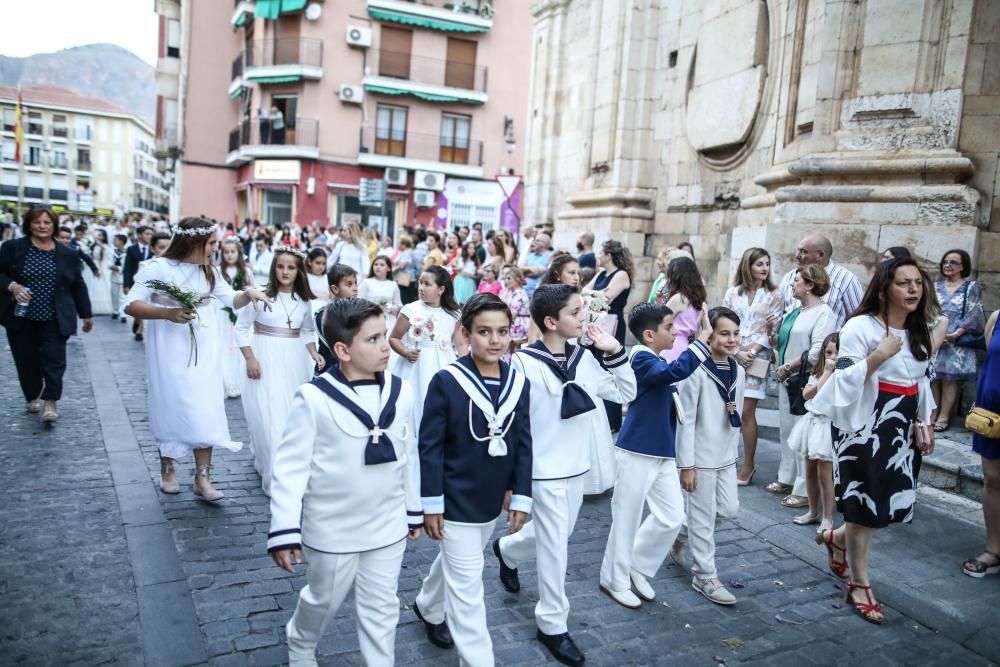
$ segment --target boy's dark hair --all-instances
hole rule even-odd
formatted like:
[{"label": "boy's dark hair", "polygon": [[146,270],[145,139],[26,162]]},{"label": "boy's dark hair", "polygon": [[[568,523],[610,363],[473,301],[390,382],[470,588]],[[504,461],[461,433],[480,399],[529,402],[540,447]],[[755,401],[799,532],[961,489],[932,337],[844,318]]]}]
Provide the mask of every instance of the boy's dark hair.
[{"label": "boy's dark hair", "polygon": [[137,236],[141,236],[145,231],[154,231],[152,227],[145,225],[140,225],[136,230],[136,234]]},{"label": "boy's dark hair", "polygon": [[543,322],[547,316],[558,320],[559,313],[566,305],[576,291],[573,287],[561,284],[541,285],[535,290],[530,303],[530,312],[531,318],[542,333],[547,330]]},{"label": "boy's dark hair", "polygon": [[724,318],[729,320],[738,326],[741,324],[739,316],[732,309],[722,306],[718,306],[708,310],[708,316],[709,322],[714,331],[717,321]]},{"label": "boy's dark hair", "polygon": [[71,235],[73,234],[73,230],[70,227],[66,226],[59,226],[57,234],[60,234],[67,233]]},{"label": "boy's dark hair", "polygon": [[327,273],[328,285],[332,287],[337,285],[346,278],[357,275],[357,271],[350,266],[340,263],[336,263],[331,267],[329,268]]},{"label": "boy's dark hair", "polygon": [[467,331],[471,331],[474,324],[475,317],[480,313],[493,311],[502,312],[507,315],[509,322],[512,322],[512,315],[508,306],[498,296],[491,293],[479,293],[472,296],[463,306],[460,320],[462,325]]},{"label": "boy's dark hair", "polygon": [[332,301],[325,307],[322,322],[322,334],[331,351],[337,342],[350,346],[365,322],[372,317],[382,317],[383,313],[379,305],[365,299],[355,298],[346,298]]},{"label": "boy's dark hair", "polygon": [[150,247],[154,247],[158,241],[165,240],[169,242],[171,239],[171,235],[164,232],[156,232],[151,238],[149,243]]},{"label": "boy's dark hair", "polygon": [[123,234],[115,234],[113,238],[113,240],[117,241],[121,241],[124,245],[128,242],[128,238],[127,235]]},{"label": "boy's dark hair", "polygon": [[630,312],[628,316],[628,328],[635,338],[641,343],[643,339],[641,334],[647,330],[656,330],[666,316],[673,315],[673,311],[664,304],[660,304],[644,302],[636,305]]},{"label": "boy's dark hair", "polygon": [[74,232],[86,232],[88,228],[86,224],[81,222],[74,227]]}]

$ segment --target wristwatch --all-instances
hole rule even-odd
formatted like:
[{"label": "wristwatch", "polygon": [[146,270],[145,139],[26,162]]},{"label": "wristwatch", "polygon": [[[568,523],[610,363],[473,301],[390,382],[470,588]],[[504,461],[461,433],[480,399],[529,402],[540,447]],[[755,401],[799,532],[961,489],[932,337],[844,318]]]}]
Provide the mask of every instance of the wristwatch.
[{"label": "wristwatch", "polygon": [[788,362],[781,367],[785,372],[790,374],[792,369],[791,370],[791,366]]}]

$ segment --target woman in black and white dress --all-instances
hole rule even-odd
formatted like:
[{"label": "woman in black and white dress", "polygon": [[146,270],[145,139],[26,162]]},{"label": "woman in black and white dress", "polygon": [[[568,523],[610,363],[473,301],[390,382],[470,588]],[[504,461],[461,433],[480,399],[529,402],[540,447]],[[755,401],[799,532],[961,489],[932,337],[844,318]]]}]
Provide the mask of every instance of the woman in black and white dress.
[{"label": "woman in black and white dress", "polygon": [[[864,619],[880,625],[885,617],[870,588],[869,563],[875,530],[912,519],[921,457],[915,438],[915,426],[928,423],[934,406],[927,369],[933,347],[925,310],[930,285],[924,284],[920,270],[912,259],[897,259],[880,263],[859,307],[841,330],[837,371],[818,393],[812,404],[832,419],[835,455],[834,478],[838,510],[844,515],[845,524],[835,530],[823,530],[816,538],[827,546],[831,570],[840,577],[850,576],[846,599]],[[928,436],[925,453],[933,450],[933,430],[925,427]],[[846,561],[837,557],[846,552]]]}]

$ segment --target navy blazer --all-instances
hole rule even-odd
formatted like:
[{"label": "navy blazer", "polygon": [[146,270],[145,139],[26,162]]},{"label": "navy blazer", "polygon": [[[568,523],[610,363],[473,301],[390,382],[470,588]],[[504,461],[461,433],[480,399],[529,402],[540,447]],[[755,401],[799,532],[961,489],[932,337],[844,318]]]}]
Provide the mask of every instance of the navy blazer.
[{"label": "navy blazer", "polygon": [[[668,362],[648,348],[638,346],[633,351],[630,362],[636,377],[637,395],[634,401],[630,404],[616,442],[616,447],[639,454],[657,458],[676,458],[676,440],[677,418],[673,398],[677,391],[675,384],[693,374],[705,359],[710,357],[708,346],[696,339],[674,362]],[[686,419],[693,420],[695,415],[686,415]]]},{"label": "navy blazer", "polygon": [[[450,521],[476,524],[494,521],[501,512],[506,490],[527,498],[531,498],[532,478],[529,385],[526,381],[512,415],[512,423],[504,438],[507,448],[506,456],[490,457],[487,443],[474,441],[469,431],[471,399],[450,373],[442,368],[433,377],[428,388],[421,418],[418,441],[421,470],[421,498],[444,497],[444,518]],[[488,433],[487,421],[481,410],[472,404],[472,425],[478,435]],[[481,382],[481,376],[470,356],[466,355],[455,362],[470,370]],[[508,365],[501,362],[501,388],[505,387],[512,371]]]},{"label": "navy blazer", "polygon": [[[133,244],[127,248],[124,263],[122,274],[123,278],[123,287],[130,290],[134,285],[134,278],[138,270],[140,262],[144,261],[139,244]],[[154,257],[150,249],[147,259]]]},{"label": "navy blazer", "polygon": [[[55,242],[57,273],[54,292],[55,312],[60,334],[67,337],[75,334],[77,329],[77,318],[88,319],[93,317],[88,292],[83,278],[80,258],[76,250]],[[5,242],[0,247],[0,291],[0,324],[8,327],[14,317],[13,313],[15,300],[8,290],[11,281],[23,284],[21,279],[24,261],[31,242],[29,236]]]}]

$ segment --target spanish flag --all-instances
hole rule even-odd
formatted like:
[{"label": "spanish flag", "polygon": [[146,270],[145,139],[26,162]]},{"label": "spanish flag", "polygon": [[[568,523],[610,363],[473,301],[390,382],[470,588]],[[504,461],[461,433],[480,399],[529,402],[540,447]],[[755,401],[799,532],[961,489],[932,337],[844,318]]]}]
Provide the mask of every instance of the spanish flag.
[{"label": "spanish flag", "polygon": [[15,113],[15,150],[14,159],[16,163],[20,163],[23,139],[23,112],[22,97],[19,90]]}]

